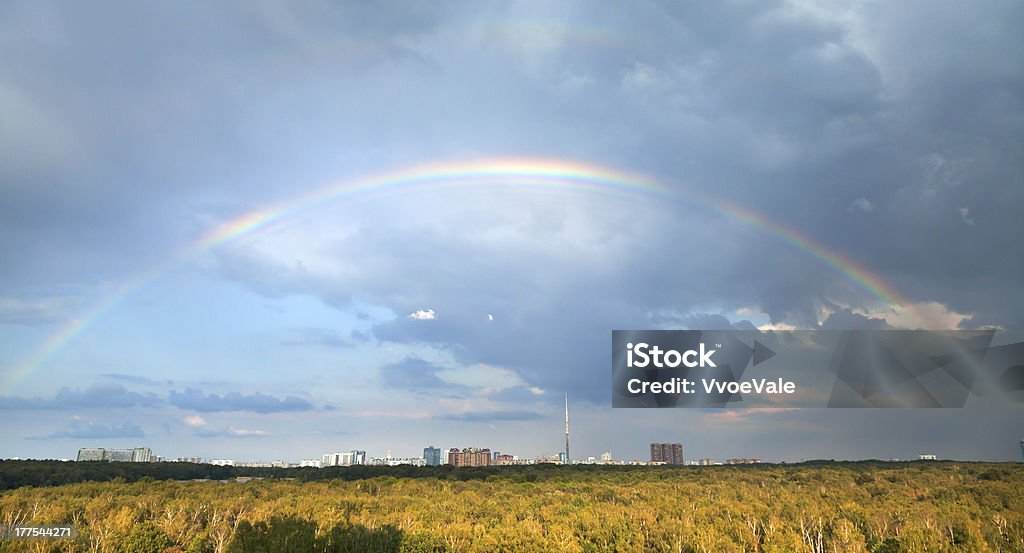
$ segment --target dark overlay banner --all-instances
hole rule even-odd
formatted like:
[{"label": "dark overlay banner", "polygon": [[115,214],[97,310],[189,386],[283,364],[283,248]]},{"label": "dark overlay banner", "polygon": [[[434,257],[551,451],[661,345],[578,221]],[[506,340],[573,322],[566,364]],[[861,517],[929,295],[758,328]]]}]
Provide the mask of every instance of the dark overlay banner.
[{"label": "dark overlay banner", "polygon": [[855,331],[799,330],[794,331],[615,330],[612,334],[612,384],[613,408],[689,407],[772,407],[783,408],[844,407],[959,407],[1005,402],[1024,404],[1024,333],[998,330],[960,331],[889,330]]}]

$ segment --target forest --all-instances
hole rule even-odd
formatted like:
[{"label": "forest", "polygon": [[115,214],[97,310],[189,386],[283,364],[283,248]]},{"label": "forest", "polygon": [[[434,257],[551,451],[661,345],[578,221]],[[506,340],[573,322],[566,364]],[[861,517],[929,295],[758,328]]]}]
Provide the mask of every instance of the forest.
[{"label": "forest", "polygon": [[119,552],[486,552],[495,551],[640,552],[976,552],[1024,552],[1024,465],[992,463],[811,463],[795,465],[684,467],[506,467],[474,470],[445,467],[423,470],[362,467],[357,470],[282,470],[247,475],[231,467],[145,465],[150,472],[123,464],[68,463],[36,466],[42,484],[26,484],[32,464],[0,463],[5,490],[0,493],[0,525],[76,525],[79,534],[71,541],[0,541],[0,551]]}]

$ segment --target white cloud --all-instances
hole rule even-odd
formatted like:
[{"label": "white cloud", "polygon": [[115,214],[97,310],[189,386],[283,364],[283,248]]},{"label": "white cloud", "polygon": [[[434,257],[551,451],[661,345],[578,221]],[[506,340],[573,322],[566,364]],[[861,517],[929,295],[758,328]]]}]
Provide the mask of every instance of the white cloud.
[{"label": "white cloud", "polygon": [[492,391],[498,391],[509,388],[526,385],[525,381],[516,373],[511,370],[482,363],[454,368],[447,368],[437,373],[438,377],[447,382],[474,388],[479,388]]},{"label": "white cloud", "polygon": [[969,226],[974,226],[975,222],[970,216],[968,207],[961,207],[957,209],[963,222]]},{"label": "white cloud", "polygon": [[855,200],[850,204],[849,209],[852,211],[859,211],[865,213],[870,213],[874,212],[876,208],[874,204],[870,201],[864,197],[860,197]]},{"label": "white cloud", "polygon": [[206,422],[201,416],[197,415],[193,415],[185,418],[184,421],[185,424],[192,427],[196,427],[205,426]]},{"label": "white cloud", "polygon": [[432,309],[427,309],[425,310],[418,310],[408,315],[408,318],[412,320],[436,320],[436,312]]},{"label": "white cloud", "polygon": [[739,421],[745,420],[750,417],[767,414],[784,413],[788,412],[799,411],[799,408],[763,407],[755,407],[757,408],[733,409],[718,411],[702,415],[705,421],[712,422],[718,422],[733,423]]},{"label": "white cloud", "polygon": [[756,327],[761,331],[765,332],[772,331],[792,331],[800,329],[795,325],[787,323],[766,323]]},{"label": "white cloud", "polygon": [[269,436],[270,435],[268,432],[261,430],[257,430],[237,429],[229,426],[228,433],[233,436],[240,437]]},{"label": "white cloud", "polygon": [[890,306],[886,308],[869,310],[851,309],[855,313],[872,318],[883,319],[890,325],[897,328],[912,329],[957,329],[962,322],[970,320],[975,315],[971,313],[961,313],[954,311],[942,303],[932,301],[900,306]]},{"label": "white cloud", "polygon": [[662,87],[668,84],[668,80],[667,76],[656,68],[647,64],[637,61],[632,66],[625,74],[622,79],[622,85],[628,90],[645,90],[657,87]]},{"label": "white cloud", "polygon": [[5,323],[29,325],[43,324],[67,319],[77,306],[77,302],[65,297],[53,297],[30,299],[22,299],[10,297],[0,297],[0,323]]}]

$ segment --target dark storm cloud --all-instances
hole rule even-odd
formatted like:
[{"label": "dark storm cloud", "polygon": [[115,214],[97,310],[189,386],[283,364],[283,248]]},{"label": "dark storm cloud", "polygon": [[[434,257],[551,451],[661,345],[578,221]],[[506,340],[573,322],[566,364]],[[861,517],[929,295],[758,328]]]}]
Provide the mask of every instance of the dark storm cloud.
[{"label": "dark storm cloud", "polygon": [[35,440],[70,439],[102,439],[125,438],[138,438],[145,437],[145,433],[139,425],[127,422],[117,425],[106,425],[90,421],[76,420],[71,421],[69,428],[44,436],[39,436],[27,438]]},{"label": "dark storm cloud", "polygon": [[[916,300],[937,299],[961,311],[983,311],[978,320],[1021,320],[979,291],[981,281],[1005,282],[1022,269],[1020,257],[1000,255],[1005,237],[1020,233],[1020,186],[1020,134],[1021,68],[1005,61],[1021,51],[1021,39],[1005,24],[1019,16],[1019,5],[873,6],[864,13],[809,13],[777,1],[750,6],[653,3],[592,9],[509,5],[481,11],[444,5],[392,12],[313,2],[298,6],[246,5],[237,14],[213,7],[118,11],[114,22],[99,9],[11,7],[10,33],[23,48],[38,43],[27,61],[10,48],[8,79],[41,117],[71,127],[68,140],[89,145],[95,178],[77,178],[82,161],[44,164],[57,170],[65,193],[81,186],[83,193],[42,198],[39,185],[15,189],[9,196],[27,222],[66,225],[89,212],[99,184],[115,188],[112,220],[130,223],[154,207],[185,209],[182,198],[249,192],[245,205],[279,197],[277,185],[313,181],[329,151],[374,147],[373,158],[449,156],[517,152],[595,159],[657,175],[671,185],[683,182],[706,187],[785,223],[887,275]],[[749,279],[743,266],[719,275],[703,296],[756,301],[777,320],[813,321],[813,304],[837,274],[812,262],[793,271],[790,256],[752,240],[746,253],[759,278]],[[72,78],[82,109],[70,113],[69,88],[53,85]],[[190,34],[168,56],[165,39],[178,28]],[[870,219],[848,207],[862,197],[876,207]],[[244,265],[232,274],[270,287]],[[73,202],[49,220],[30,213],[55,212],[53,202]],[[662,266],[636,278],[656,285]],[[958,214],[968,208],[976,225],[966,229]],[[118,226],[86,220],[93,233]],[[147,220],[180,224],[170,213]],[[1018,287],[1003,285],[999,292],[1018,298]],[[122,251],[133,233],[116,232]],[[917,12],[926,14],[926,26],[910,22]],[[46,124],[25,122],[20,128],[46,130]],[[313,145],[301,158],[292,144]],[[38,233],[18,241],[50,239]],[[79,67],[104,66],[91,75]],[[154,186],[133,186],[151,176]]]},{"label": "dark storm cloud", "polygon": [[[310,1],[299,7],[252,3],[230,9],[199,5],[146,7],[7,4],[0,22],[0,107],[5,132],[0,133],[0,181],[6,201],[0,203],[0,250],[5,258],[19,257],[22,262],[8,267],[3,281],[27,293],[38,283],[83,284],[89,279],[58,277],[54,274],[114,275],[135,269],[204,229],[207,215],[228,216],[255,202],[279,197],[269,184],[316,181],[326,168],[337,169],[334,141],[354,140],[358,134],[323,118],[349,117],[345,109],[328,105],[353,106],[364,93],[349,77],[371,75],[381,63],[423,64],[405,42],[446,19],[443,12],[426,8],[396,10],[391,17],[378,10]],[[270,92],[285,82],[322,91],[325,102],[297,102]],[[307,82],[305,75],[321,74],[321,84]],[[141,233],[123,232],[125,225],[145,230]],[[309,171],[295,170],[296,160]],[[316,154],[310,144],[324,145]]]},{"label": "dark storm cloud", "polygon": [[314,409],[313,405],[307,400],[293,396],[288,396],[282,399],[266,394],[260,393],[244,394],[236,392],[231,392],[220,396],[216,394],[205,394],[201,389],[187,388],[182,392],[170,391],[167,402],[181,409],[203,412],[248,411],[262,414],[288,412],[308,411]]},{"label": "dark storm cloud", "polygon": [[130,391],[123,386],[118,384],[97,383],[84,390],[64,388],[60,389],[52,399],[39,398],[5,397],[0,397],[0,410],[66,410],[89,409],[118,409],[134,407],[149,407],[164,403],[162,399],[152,394],[142,394]]},{"label": "dark storm cloud", "polygon": [[[874,37],[859,39],[845,23],[770,3],[751,9],[734,6],[645,5],[627,15],[616,10],[603,21],[627,38],[598,58],[586,50],[552,47],[528,67],[512,65],[518,81],[508,87],[523,102],[536,100],[554,134],[580,133],[571,143],[588,145],[601,158],[609,144],[579,138],[614,136],[613,129],[635,127],[613,158],[656,175],[671,186],[706,186],[789,226],[883,274],[892,271],[894,285],[915,301],[936,300],[967,313],[982,309],[980,286],[952,286],[953,282],[973,282],[981,272],[1003,284],[997,293],[985,286],[985,296],[1020,295],[1011,276],[1022,260],[996,253],[1005,236],[986,238],[961,224],[956,205],[986,202],[990,191],[1003,198],[1002,206],[1022,205],[1019,191],[994,174],[962,187],[980,167],[951,152],[960,146],[983,147],[985,134],[945,133],[945,116],[919,109],[919,96],[891,93],[890,57],[904,55],[877,45]],[[560,284],[556,289],[531,286],[530,280],[507,279],[501,292],[488,285],[505,275],[537,270],[532,256],[501,250],[501,261],[461,243],[459,235],[417,233],[416,242],[384,225],[361,234],[365,244],[349,256],[372,260],[378,251],[399,262],[361,282],[326,281],[302,267],[288,273],[250,258],[230,274],[276,293],[313,292],[331,304],[344,306],[352,289],[368,290],[401,315],[429,305],[445,311],[435,322],[398,318],[374,327],[374,336],[383,341],[436,344],[451,350],[462,362],[485,362],[514,369],[536,385],[584,388],[584,396],[601,400],[605,393],[597,378],[592,385],[569,376],[602,364],[609,329],[672,323],[690,327],[733,323],[715,318],[667,319],[664,312],[686,313],[709,300],[730,307],[752,306],[766,311],[772,320],[815,328],[820,304],[836,287],[862,294],[851,280],[762,229],[724,229],[692,241],[678,241],[677,235],[692,235],[695,225],[679,217],[627,258],[609,253],[605,265],[629,266],[609,280],[587,276],[584,268],[549,258],[539,271]],[[986,168],[1019,179],[1019,163],[1000,145],[987,154]],[[586,92],[568,98],[544,80],[570,74],[586,75]],[[480,325],[481,315],[500,308],[511,297],[507,310],[531,322],[512,327],[499,317],[494,325]],[[988,77],[1015,89],[1020,70],[1002,64]],[[514,61],[517,52],[499,47],[500,33],[480,54]],[[956,71],[912,75],[929,82],[958,80]],[[1011,231],[1022,224],[1005,209],[996,233]],[[997,307],[986,316],[1012,323],[1020,314]],[[872,217],[848,207],[862,197],[872,199]],[[710,255],[718,257],[696,272],[687,260]],[[475,112],[471,101],[448,123],[456,133],[461,116]],[[929,85],[929,104],[949,89]],[[995,11],[972,17],[998,21],[1008,16]],[[1003,38],[1012,51],[1021,42],[1008,32]],[[432,264],[431,252],[445,252],[445,264]],[[627,39],[650,23],[644,41]],[[902,17],[899,13],[878,13],[873,18]],[[450,61],[449,69],[458,72],[461,59]],[[580,26],[595,22],[580,13]],[[488,73],[483,77],[504,82],[500,76]],[[990,114],[994,126],[1006,122]],[[841,324],[842,312],[828,323]]]}]

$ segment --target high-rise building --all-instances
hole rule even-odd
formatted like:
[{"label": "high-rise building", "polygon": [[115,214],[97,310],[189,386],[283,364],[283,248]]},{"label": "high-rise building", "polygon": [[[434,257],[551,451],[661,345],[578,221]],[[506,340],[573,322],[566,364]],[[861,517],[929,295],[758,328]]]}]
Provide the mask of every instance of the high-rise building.
[{"label": "high-rise building", "polygon": [[152,458],[152,451],[148,448],[133,448],[131,456],[131,462],[150,462]]},{"label": "high-rise building", "polygon": [[77,461],[84,461],[132,462],[150,462],[153,456],[150,448],[116,449],[94,448],[81,448],[78,452]]},{"label": "high-rise building", "polygon": [[684,464],[682,449],[682,444],[678,443],[652,443],[650,446],[651,462],[657,463],[674,464]]},{"label": "high-rise building", "polygon": [[424,464],[427,466],[439,466],[441,463],[441,450],[432,446],[424,447],[423,454]]},{"label": "high-rise building", "polygon": [[104,460],[104,453],[106,451],[102,448],[82,448],[78,450],[77,461],[100,461]]},{"label": "high-rise building", "polygon": [[340,452],[324,454],[321,460],[321,467],[339,466],[366,465],[366,452],[362,450],[353,450],[346,452]]},{"label": "high-rise building", "polygon": [[492,465],[491,451],[487,448],[479,449],[471,446],[460,451],[456,448],[448,449],[448,464],[458,467],[467,467],[488,466]]}]

